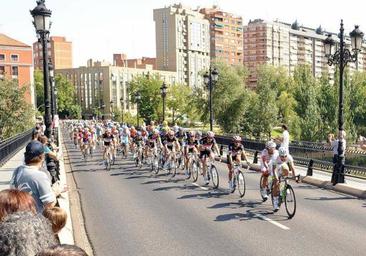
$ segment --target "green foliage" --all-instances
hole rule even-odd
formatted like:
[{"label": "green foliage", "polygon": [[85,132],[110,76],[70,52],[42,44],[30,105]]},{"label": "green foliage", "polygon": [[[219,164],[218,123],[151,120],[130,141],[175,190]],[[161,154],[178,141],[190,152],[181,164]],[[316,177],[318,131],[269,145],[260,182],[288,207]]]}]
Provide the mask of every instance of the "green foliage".
[{"label": "green foliage", "polygon": [[34,82],[36,97],[36,104],[37,108],[40,112],[44,112],[44,89],[43,74],[41,70],[38,69],[34,71]]},{"label": "green foliage", "polygon": [[194,117],[195,113],[194,109],[192,109],[193,104],[191,104],[191,100],[190,99],[193,93],[190,87],[183,85],[175,84],[175,85],[168,86],[166,99],[167,109],[171,110],[172,114],[172,118],[171,123],[175,123],[179,121],[181,121],[185,118],[190,118]]},{"label": "green foliage", "polygon": [[0,140],[2,140],[22,132],[32,127],[34,119],[34,110],[32,106],[26,102],[24,98],[24,94],[26,90],[26,86],[19,89],[17,82],[13,81],[4,80],[0,80]]},{"label": "green foliage", "polygon": [[57,90],[57,110],[60,116],[68,116],[74,118],[81,118],[81,106],[75,103],[76,95],[76,91],[74,85],[69,81],[63,75],[59,74],[57,74],[55,78],[55,82]]},{"label": "green foliage", "polygon": [[141,100],[138,106],[139,115],[145,120],[149,121],[152,120],[162,120],[162,99],[160,89],[163,83],[163,82],[158,75],[148,76],[141,75],[135,77],[130,83],[129,93],[130,93],[133,103],[137,103],[135,95],[138,90],[141,96]]}]

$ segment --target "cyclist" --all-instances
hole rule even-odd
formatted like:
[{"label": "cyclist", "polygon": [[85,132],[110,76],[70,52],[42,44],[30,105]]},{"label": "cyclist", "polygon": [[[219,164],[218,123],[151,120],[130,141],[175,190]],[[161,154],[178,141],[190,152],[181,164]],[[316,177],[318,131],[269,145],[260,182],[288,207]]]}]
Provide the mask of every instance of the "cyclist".
[{"label": "cyclist", "polygon": [[91,141],[91,134],[87,128],[84,128],[82,131],[82,139],[80,148],[83,156],[83,160],[86,157],[87,151],[90,145]]},{"label": "cyclist", "polygon": [[128,148],[129,142],[129,135],[130,137],[129,129],[125,126],[123,126],[121,130],[119,135],[120,137],[121,147],[123,156],[126,157],[127,157]]},{"label": "cyclist", "polygon": [[201,139],[199,148],[200,152],[199,159],[200,157],[203,168],[203,172],[202,174],[204,177],[205,185],[209,185],[209,178],[206,171],[207,167],[207,158],[214,159],[215,155],[214,156],[213,150],[217,152],[218,154],[219,150],[217,144],[214,137],[215,135],[212,131],[208,131],[210,132],[207,132],[207,136]]},{"label": "cyclist", "polygon": [[[109,149],[111,157],[113,154],[113,148],[115,144],[115,139],[112,133],[111,134],[111,129],[108,128],[103,135],[103,139],[104,145],[103,158],[106,164],[107,159],[106,161],[107,149],[108,151]],[[110,160],[112,160],[111,158]]]},{"label": "cyclist", "polygon": [[264,202],[268,199],[267,189],[266,189],[268,185],[268,178],[271,173],[271,161],[275,161],[275,158],[276,160],[278,156],[278,152],[276,149],[276,143],[271,140],[266,143],[266,146],[264,150],[262,150],[260,157],[260,164],[261,176],[263,177],[260,191]]},{"label": "cyclist", "polygon": [[[175,161],[175,152],[179,151],[180,150],[180,146],[178,141],[173,130],[169,130],[163,141],[165,163],[168,163],[169,159],[170,160],[173,162]],[[173,159],[170,159],[171,156],[171,153],[173,153]]]},{"label": "cyclist", "polygon": [[193,154],[198,154],[198,147],[199,143],[197,139],[195,137],[195,131],[190,131],[188,134],[188,135],[184,144],[184,148],[185,166],[185,174],[188,178],[188,171],[189,165],[188,167],[189,158],[189,154],[195,153]]},{"label": "cyclist", "polygon": [[[137,149],[143,148],[144,144],[144,139],[142,135],[141,131],[137,131],[136,135],[133,140],[133,144],[136,146],[133,146]],[[133,159],[135,160],[138,156],[139,158],[139,152],[136,153],[138,154],[134,153]],[[140,161],[141,161],[145,160],[143,158],[143,152],[141,152],[141,157]]]},{"label": "cyclist", "polygon": [[[278,156],[272,163],[272,174],[274,178],[274,185],[272,193],[273,193],[273,202],[274,212],[276,212],[280,209],[278,205],[279,201],[280,185],[279,183],[280,177],[285,177],[289,175],[289,169],[292,173],[293,177],[295,177],[295,169],[294,162],[292,156],[288,153],[286,148],[282,147],[278,149]],[[297,178],[295,182],[298,182]]]},{"label": "cyclist", "polygon": [[245,153],[244,147],[242,144],[242,138],[239,136],[233,136],[233,141],[228,147],[227,162],[227,166],[229,171],[228,175],[229,181],[229,188],[232,192],[232,190],[234,186],[232,177],[233,173],[233,159],[239,165],[243,157],[249,166],[249,162]]}]

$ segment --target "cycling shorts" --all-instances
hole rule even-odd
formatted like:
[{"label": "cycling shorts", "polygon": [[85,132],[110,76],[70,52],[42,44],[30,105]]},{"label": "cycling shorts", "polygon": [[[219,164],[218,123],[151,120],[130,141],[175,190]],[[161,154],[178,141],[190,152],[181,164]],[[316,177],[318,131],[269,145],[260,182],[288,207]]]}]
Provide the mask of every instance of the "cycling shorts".
[{"label": "cycling shorts", "polygon": [[203,157],[206,156],[206,158],[210,157],[210,155],[212,151],[207,149],[206,149],[202,151],[200,151],[200,153],[199,158],[201,159],[205,158]]}]

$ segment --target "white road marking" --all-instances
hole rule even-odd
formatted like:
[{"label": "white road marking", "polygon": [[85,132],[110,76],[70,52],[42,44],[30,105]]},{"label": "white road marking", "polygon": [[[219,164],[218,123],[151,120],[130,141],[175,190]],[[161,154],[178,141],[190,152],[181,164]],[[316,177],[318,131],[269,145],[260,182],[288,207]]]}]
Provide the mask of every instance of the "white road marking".
[{"label": "white road marking", "polygon": [[208,191],[210,189],[206,187],[203,187],[199,185],[196,183],[191,183],[194,185],[204,190]]},{"label": "white road marking", "polygon": [[267,221],[276,226],[284,230],[290,230],[290,228],[279,223],[278,222],[271,219],[261,214],[255,214],[253,215],[263,220]]}]

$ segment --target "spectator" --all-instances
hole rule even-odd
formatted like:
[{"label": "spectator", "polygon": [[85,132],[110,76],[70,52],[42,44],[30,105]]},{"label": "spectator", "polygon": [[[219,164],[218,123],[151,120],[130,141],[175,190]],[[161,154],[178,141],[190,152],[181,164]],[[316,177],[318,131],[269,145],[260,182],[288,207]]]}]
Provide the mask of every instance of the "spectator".
[{"label": "spectator", "polygon": [[32,133],[32,140],[39,140],[39,139],[42,134],[39,130],[35,129],[34,129]]},{"label": "spectator", "polygon": [[279,137],[274,140],[281,142],[280,143],[280,147],[282,147],[286,149],[289,154],[289,150],[290,136],[288,130],[288,129],[287,125],[284,124],[281,126],[282,130],[282,136]]},{"label": "spectator", "polygon": [[43,144],[44,148],[45,154],[51,158],[57,161],[58,160],[57,155],[54,151],[50,151],[52,150],[48,147],[48,140],[47,136],[43,135],[39,137],[39,141]]},{"label": "spectator", "polygon": [[53,246],[49,248],[44,250],[36,255],[37,256],[88,256],[86,252],[82,249],[77,246],[73,245],[69,245],[63,244],[64,245],[59,245]]},{"label": "spectator", "polygon": [[39,169],[43,166],[42,165],[45,157],[43,145],[39,142],[35,141],[31,141],[26,147],[25,155],[25,165],[22,165],[15,169],[9,185],[13,188],[17,188],[22,191],[30,193],[33,197],[36,203],[37,212],[42,213],[45,208],[54,207],[56,201],[56,197],[55,193],[51,190],[51,184],[46,174]]},{"label": "spectator", "polygon": [[338,152],[339,140],[342,140],[343,152],[343,157],[345,156],[346,144],[346,133],[343,129],[341,132],[338,132],[338,137],[336,140],[333,133],[328,135],[328,140],[332,149],[333,153],[333,162],[334,164],[337,163],[338,156]]},{"label": "spectator", "polygon": [[360,135],[358,141],[359,144],[361,149],[366,150],[366,138]]},{"label": "spectator", "polygon": [[25,192],[15,189],[8,189],[0,191],[0,222],[8,215],[16,212],[23,211],[27,211],[36,214],[36,206],[35,202],[33,198],[29,193]]},{"label": "spectator", "polygon": [[50,221],[52,225],[52,229],[55,235],[59,233],[63,227],[65,227],[67,220],[67,215],[66,211],[61,208],[57,207],[52,207],[54,208],[49,208],[44,210],[43,215],[45,217]]},{"label": "spectator", "polygon": [[0,255],[5,256],[31,256],[35,255],[44,249],[48,248],[51,246],[57,245],[57,242],[53,236],[51,226],[48,220],[41,215],[34,215],[34,213],[27,211],[17,212],[6,216],[2,222],[0,222]]}]

